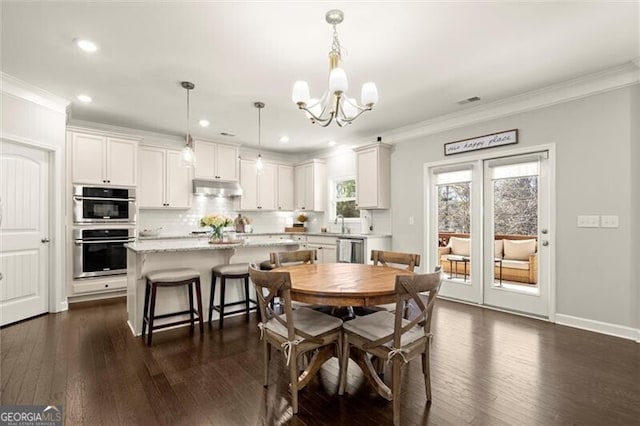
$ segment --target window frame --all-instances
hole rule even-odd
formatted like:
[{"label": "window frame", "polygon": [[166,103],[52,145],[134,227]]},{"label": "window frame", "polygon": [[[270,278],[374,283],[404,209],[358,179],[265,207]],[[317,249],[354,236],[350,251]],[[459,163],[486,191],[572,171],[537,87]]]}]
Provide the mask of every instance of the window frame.
[{"label": "window frame", "polygon": [[[357,184],[357,180],[355,175],[346,175],[340,176],[333,177],[329,179],[330,195],[330,204],[331,208],[329,217],[330,221],[335,221],[338,215],[337,212],[337,203],[340,201],[357,201],[357,193],[358,189]],[[352,179],[355,183],[355,192],[354,197],[350,197],[346,198],[338,199],[337,194],[337,185],[341,182],[348,181]],[[345,222],[350,223],[360,222],[360,216],[356,217],[344,217]],[[359,213],[360,209],[356,207]]]}]

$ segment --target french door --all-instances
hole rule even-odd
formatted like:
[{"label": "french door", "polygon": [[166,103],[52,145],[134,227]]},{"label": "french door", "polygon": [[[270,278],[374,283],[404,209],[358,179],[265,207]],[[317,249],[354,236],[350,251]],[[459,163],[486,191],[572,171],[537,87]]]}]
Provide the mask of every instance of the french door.
[{"label": "french door", "polygon": [[481,158],[458,163],[427,165],[427,200],[428,224],[426,252],[431,263],[442,266],[445,275],[440,294],[446,297],[540,317],[548,317],[550,298],[549,281],[552,246],[550,225],[552,169],[549,165],[548,150],[541,151],[495,158]]}]

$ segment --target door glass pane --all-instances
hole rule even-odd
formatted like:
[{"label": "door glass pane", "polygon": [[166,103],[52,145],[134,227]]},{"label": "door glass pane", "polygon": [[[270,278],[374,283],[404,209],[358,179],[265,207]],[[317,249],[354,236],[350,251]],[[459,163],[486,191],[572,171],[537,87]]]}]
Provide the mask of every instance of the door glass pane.
[{"label": "door glass pane", "polygon": [[436,187],[437,191],[438,223],[438,263],[445,273],[445,277],[457,282],[471,284],[471,241],[470,237],[471,227],[471,182],[472,174],[471,170],[438,173]]},{"label": "door glass pane", "polygon": [[534,294],[538,292],[537,277],[538,194],[539,180],[539,165],[538,161],[491,167],[492,180],[491,185],[492,195],[494,243],[494,262],[493,285],[497,287],[501,287]]}]

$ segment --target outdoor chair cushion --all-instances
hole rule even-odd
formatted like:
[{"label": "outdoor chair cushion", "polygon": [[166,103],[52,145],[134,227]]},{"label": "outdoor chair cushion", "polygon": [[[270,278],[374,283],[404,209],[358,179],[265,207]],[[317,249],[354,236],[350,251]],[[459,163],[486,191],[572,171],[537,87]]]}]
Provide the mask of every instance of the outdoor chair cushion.
[{"label": "outdoor chair cushion", "polygon": [[470,238],[450,237],[449,244],[451,248],[451,254],[459,255],[464,256],[470,256]]},{"label": "outdoor chair cushion", "polygon": [[509,240],[504,240],[504,259],[509,260],[515,260],[528,261],[531,254],[535,253],[536,249],[536,239],[522,240]]}]

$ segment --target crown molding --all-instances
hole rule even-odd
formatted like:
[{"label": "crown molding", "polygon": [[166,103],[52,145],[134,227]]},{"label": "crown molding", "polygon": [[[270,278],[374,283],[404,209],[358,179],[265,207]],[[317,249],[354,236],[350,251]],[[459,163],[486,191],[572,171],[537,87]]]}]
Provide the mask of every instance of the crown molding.
[{"label": "crown molding", "polygon": [[60,113],[66,114],[66,109],[70,101],[18,79],[1,71],[0,72],[0,92],[10,95],[14,97],[28,101]]},{"label": "crown molding", "polygon": [[386,143],[397,143],[466,126],[554,105],[598,94],[640,83],[640,57],[628,63],[596,73],[570,80],[543,88],[475,107],[464,111],[449,114],[408,126],[392,130],[383,136]]}]

